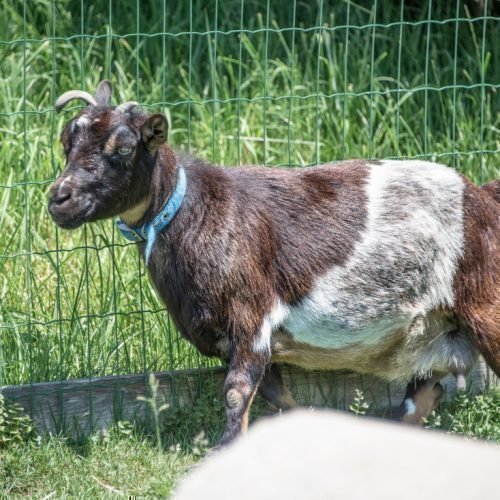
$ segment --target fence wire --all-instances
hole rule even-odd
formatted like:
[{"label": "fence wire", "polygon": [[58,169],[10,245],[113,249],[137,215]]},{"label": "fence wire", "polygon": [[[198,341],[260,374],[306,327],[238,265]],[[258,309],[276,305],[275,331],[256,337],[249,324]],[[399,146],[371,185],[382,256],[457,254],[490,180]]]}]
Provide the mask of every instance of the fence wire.
[{"label": "fence wire", "polygon": [[500,11],[498,2],[484,1],[479,12],[463,2],[411,1],[366,2],[319,0],[315,2],[242,0],[171,2],[164,0],[109,1],[40,0],[36,2],[2,0],[0,27],[1,128],[0,159],[0,311],[0,385],[19,384],[218,365],[219,361],[203,358],[178,335],[163,305],[158,301],[135,249],[117,234],[110,220],[69,232],[57,229],[46,211],[47,191],[64,164],[58,137],[64,123],[80,109],[77,105],[56,116],[53,106],[56,96],[71,88],[93,91],[101,79],[113,80],[115,103],[134,99],[147,109],[165,111],[171,125],[169,143],[218,164],[310,165],[346,158],[429,158],[453,166],[479,183],[499,176],[500,126]]}]

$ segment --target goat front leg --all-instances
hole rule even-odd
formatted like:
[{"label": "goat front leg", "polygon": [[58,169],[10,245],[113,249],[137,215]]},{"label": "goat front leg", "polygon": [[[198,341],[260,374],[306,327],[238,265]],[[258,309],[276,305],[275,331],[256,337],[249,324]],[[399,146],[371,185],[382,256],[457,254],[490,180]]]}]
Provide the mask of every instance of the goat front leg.
[{"label": "goat front leg", "polygon": [[224,445],[230,442],[240,434],[246,432],[248,425],[248,416],[250,407],[260,382],[263,376],[270,357],[268,353],[259,351],[255,352],[252,348],[244,348],[248,346],[235,346],[231,355],[229,370],[225,382],[223,391],[227,418],[227,422],[226,429],[221,440],[220,444]]}]

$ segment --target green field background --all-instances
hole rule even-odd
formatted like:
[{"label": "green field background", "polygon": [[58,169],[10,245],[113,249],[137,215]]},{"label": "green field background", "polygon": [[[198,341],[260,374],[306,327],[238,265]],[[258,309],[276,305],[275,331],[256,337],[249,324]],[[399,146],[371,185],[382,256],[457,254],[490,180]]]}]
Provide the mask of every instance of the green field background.
[{"label": "green field background", "polygon": [[148,109],[166,112],[170,122],[170,144],[218,164],[309,165],[347,158],[417,158],[433,160],[453,166],[479,183],[500,176],[500,19],[486,3],[484,14],[473,18],[462,2],[401,1],[356,2],[319,0],[312,2],[225,0],[173,2],[164,0],[100,1],[0,1],[0,385],[216,365],[220,362],[201,357],[178,335],[150,285],[135,248],[118,234],[109,220],[70,232],[58,230],[45,209],[49,185],[65,165],[58,137],[64,123],[80,109],[75,104],[56,116],[52,105],[59,94],[74,87],[92,92],[100,80],[110,77],[114,86],[114,103],[135,99]]}]

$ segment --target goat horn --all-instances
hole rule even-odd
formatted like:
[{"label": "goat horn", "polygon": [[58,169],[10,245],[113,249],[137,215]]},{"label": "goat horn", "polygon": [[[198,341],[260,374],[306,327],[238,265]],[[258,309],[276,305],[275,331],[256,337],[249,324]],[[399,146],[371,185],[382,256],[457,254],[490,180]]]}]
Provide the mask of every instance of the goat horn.
[{"label": "goat horn", "polygon": [[117,106],[116,110],[125,113],[130,111],[136,106],[138,106],[138,103],[134,101],[129,101],[131,102],[126,102]]},{"label": "goat horn", "polygon": [[73,91],[68,91],[64,93],[56,100],[55,107],[56,112],[60,112],[65,105],[72,100],[76,99],[80,99],[90,105],[96,106],[97,103],[93,96],[87,92],[76,90],[71,90]]}]

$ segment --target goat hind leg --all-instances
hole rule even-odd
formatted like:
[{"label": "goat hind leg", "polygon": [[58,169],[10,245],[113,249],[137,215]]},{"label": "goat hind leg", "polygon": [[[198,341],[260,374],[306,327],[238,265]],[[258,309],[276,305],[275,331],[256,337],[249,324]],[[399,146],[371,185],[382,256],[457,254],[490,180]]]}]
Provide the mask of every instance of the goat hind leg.
[{"label": "goat hind leg", "polygon": [[441,398],[444,391],[439,381],[440,377],[431,376],[430,378],[424,379],[414,379],[408,384],[405,396],[401,406],[402,414],[401,421],[410,424],[421,425],[426,417],[427,418],[437,406]]},{"label": "goat hind leg", "polygon": [[259,393],[264,399],[278,410],[287,410],[296,407],[297,405],[291,393],[284,383],[279,369],[276,364],[271,364],[266,371],[262,380],[259,386]]}]

